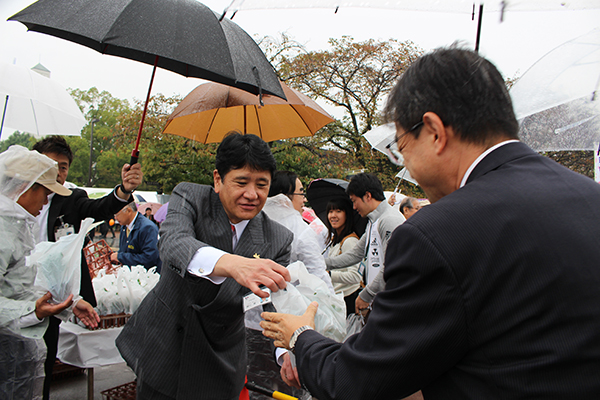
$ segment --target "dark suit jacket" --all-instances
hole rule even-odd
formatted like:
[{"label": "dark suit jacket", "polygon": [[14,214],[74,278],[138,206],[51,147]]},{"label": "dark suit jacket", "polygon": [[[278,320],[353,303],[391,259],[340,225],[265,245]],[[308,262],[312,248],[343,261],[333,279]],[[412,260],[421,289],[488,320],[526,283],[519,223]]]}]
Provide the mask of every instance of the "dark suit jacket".
[{"label": "dark suit jacket", "polygon": [[426,399],[600,399],[600,185],[535,153],[522,143],[512,143],[496,149],[477,165],[464,187],[421,210],[394,231],[387,248],[385,273],[386,289],[377,295],[367,324],[362,332],[350,338],[341,346],[311,331],[299,335],[296,352],[301,382],[319,399],[399,399],[421,389]]},{"label": "dark suit jacket", "polygon": [[158,243],[158,230],[157,225],[138,212],[133,227],[128,237],[126,232],[127,226],[121,226],[120,242],[118,255],[118,259],[121,264],[129,266],[143,265],[147,270],[155,266],[160,274],[162,263],[159,256]]},{"label": "dark suit jacket", "polygon": [[243,386],[246,369],[246,352],[242,298],[249,290],[241,286],[233,279],[227,279],[219,286],[208,280],[190,275],[186,268],[199,248],[209,246],[247,257],[260,256],[287,266],[291,249],[292,233],[282,226],[271,220],[262,212],[250,220],[233,252],[232,247],[232,234],[229,221],[218,196],[210,186],[182,183],[175,188],[170,199],[168,216],[161,226],[159,247],[164,266],[159,283],[145,298],[117,339],[117,347],[128,364],[136,373],[138,380],[149,383],[156,390],[172,398],[183,399],[237,399]]},{"label": "dark suit jacket", "polygon": [[[124,207],[127,203],[117,199],[113,192],[99,199],[90,199],[85,191],[85,189],[72,189],[72,195],[67,197],[62,196],[55,194],[52,199],[48,213],[48,221],[47,228],[48,240],[52,242],[56,241],[55,234],[55,229],[61,224],[59,216],[63,216],[63,222],[73,225],[76,233],[79,232],[81,221],[87,217],[91,217],[98,221],[106,220],[112,218],[118,211]],[[95,307],[96,301],[87,264],[82,253],[81,270],[81,286],[80,293],[83,298]]]}]

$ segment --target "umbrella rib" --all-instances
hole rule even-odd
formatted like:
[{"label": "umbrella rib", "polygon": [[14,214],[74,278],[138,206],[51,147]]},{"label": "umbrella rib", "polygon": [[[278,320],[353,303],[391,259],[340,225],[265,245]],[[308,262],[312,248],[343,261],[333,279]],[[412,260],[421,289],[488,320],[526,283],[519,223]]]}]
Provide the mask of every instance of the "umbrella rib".
[{"label": "umbrella rib", "polygon": [[291,105],[291,107],[303,123],[309,132],[311,132],[313,135],[317,132],[312,132],[306,121],[295,107],[295,105]]},{"label": "umbrella rib", "polygon": [[33,114],[34,120],[36,127],[36,133],[39,137],[40,133],[39,130],[38,121],[34,105],[33,104],[33,100],[31,99],[29,100],[30,102]]}]

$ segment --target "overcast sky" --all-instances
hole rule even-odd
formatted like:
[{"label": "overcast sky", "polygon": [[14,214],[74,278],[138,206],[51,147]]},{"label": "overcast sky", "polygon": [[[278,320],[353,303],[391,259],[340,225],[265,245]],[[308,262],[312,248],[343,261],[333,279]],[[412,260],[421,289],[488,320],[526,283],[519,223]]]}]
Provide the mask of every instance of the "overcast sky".
[{"label": "overcast sky", "polygon": [[[285,32],[311,50],[328,49],[327,38],[349,35],[358,40],[394,38],[400,40],[411,40],[417,45],[427,50],[461,40],[473,46],[475,40],[476,24],[469,14],[440,13],[358,8],[340,8],[336,14],[333,9],[279,10],[242,10],[232,19],[250,34],[277,36],[278,32]],[[53,37],[34,32],[27,32],[23,24],[5,20],[30,4],[32,0],[0,0],[0,62],[11,63],[30,68],[39,62],[52,72],[52,78],[65,87],[87,89],[93,86],[108,91],[117,98],[144,99],[148,88],[152,67],[141,63],[98,53],[86,47]],[[600,24],[600,10],[588,11],[526,12],[511,12],[506,14],[501,24],[497,13],[484,13],[480,53],[493,61],[506,77],[521,75],[538,59],[561,43],[588,32]],[[158,69],[152,93],[162,93],[168,96],[179,94],[184,96],[203,81],[184,77]],[[208,0],[203,3],[220,13],[231,0]]]}]

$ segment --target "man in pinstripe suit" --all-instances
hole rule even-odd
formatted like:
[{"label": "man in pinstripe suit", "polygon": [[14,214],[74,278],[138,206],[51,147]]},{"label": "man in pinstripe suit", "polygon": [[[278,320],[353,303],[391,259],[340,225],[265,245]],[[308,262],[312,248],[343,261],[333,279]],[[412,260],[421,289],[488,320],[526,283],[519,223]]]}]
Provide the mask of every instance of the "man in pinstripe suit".
[{"label": "man in pinstripe suit", "polygon": [[519,128],[506,86],[497,68],[473,51],[442,48],[420,58],[408,68],[388,98],[386,112],[397,128],[395,144],[412,176],[420,183],[432,204],[419,211],[394,231],[388,243],[385,261],[385,289],[377,294],[369,320],[363,330],[340,345],[305,327],[311,324],[316,304],[302,317],[263,312],[265,335],[276,340],[274,345],[291,347],[296,355],[299,379],[319,400],[338,399],[350,400],[399,399],[421,389],[425,400],[511,399],[600,400],[600,185],[589,178],[574,172],[538,154],[517,140]]},{"label": "man in pinstripe suit", "polygon": [[139,399],[236,399],[243,387],[246,364],[245,332],[242,299],[251,291],[263,298],[269,295],[258,286],[263,285],[274,291],[285,287],[291,276],[284,267],[289,262],[292,233],[269,218],[261,211],[265,203],[276,164],[267,144],[255,135],[243,135],[235,133],[225,137],[217,151],[213,187],[182,182],[172,191],[167,218],[161,226],[159,248],[164,267],[160,282],[147,296],[116,340],[119,351],[137,376]]}]

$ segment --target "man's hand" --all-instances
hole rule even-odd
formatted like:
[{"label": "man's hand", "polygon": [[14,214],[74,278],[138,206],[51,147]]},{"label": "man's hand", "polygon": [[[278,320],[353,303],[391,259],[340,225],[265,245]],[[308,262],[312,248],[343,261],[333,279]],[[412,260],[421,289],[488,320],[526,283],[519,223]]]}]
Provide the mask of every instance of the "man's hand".
[{"label": "man's hand", "polygon": [[118,258],[118,252],[112,252],[110,255],[110,259],[111,263],[116,264],[118,264],[119,263]]},{"label": "man's hand", "polygon": [[262,312],[261,317],[266,321],[261,321],[260,325],[264,330],[263,335],[274,340],[274,345],[277,347],[285,348],[289,349],[289,341],[294,331],[303,326],[308,325],[314,328],[315,327],[314,320],[318,307],[318,302],[312,302],[302,316],[278,313]]},{"label": "man's hand", "polygon": [[388,203],[390,206],[394,206],[395,204],[396,199],[396,195],[394,192],[388,199]]},{"label": "man's hand", "polygon": [[364,317],[367,312],[368,312],[370,304],[366,302],[359,296],[357,296],[355,303],[355,313],[358,314],[362,314]]},{"label": "man's hand", "polygon": [[257,295],[262,298],[267,298],[269,294],[259,289],[259,285],[264,285],[275,292],[286,287],[286,281],[289,282],[291,278],[288,270],[284,267],[271,260],[257,258],[253,259],[231,254],[225,254],[216,263],[212,275],[233,278],[241,285],[248,288]]},{"label": "man's hand", "polygon": [[95,328],[98,326],[98,322],[100,322],[100,318],[97,313],[91,305],[86,300],[80,299],[76,304],[73,310],[74,315],[81,321],[89,328]]},{"label": "man's hand", "polygon": [[[143,178],[143,174],[139,163],[137,163],[132,166],[128,164],[124,165],[121,172],[122,182],[123,187],[126,191],[130,192],[136,189],[141,183]],[[129,199],[130,194],[125,194],[119,188],[117,191],[117,195],[121,198],[125,200]]]},{"label": "man's hand", "polygon": [[295,387],[300,389],[301,388],[298,375],[297,368],[292,366],[290,356],[288,352],[283,355],[283,363],[280,372],[283,381],[289,386]]},{"label": "man's hand", "polygon": [[48,302],[53,298],[50,292],[47,292],[46,294],[37,300],[35,304],[36,306],[35,313],[38,319],[42,319],[49,316],[55,315],[61,312],[67,308],[72,304],[73,295],[71,294],[64,302],[57,304],[52,304]]}]

